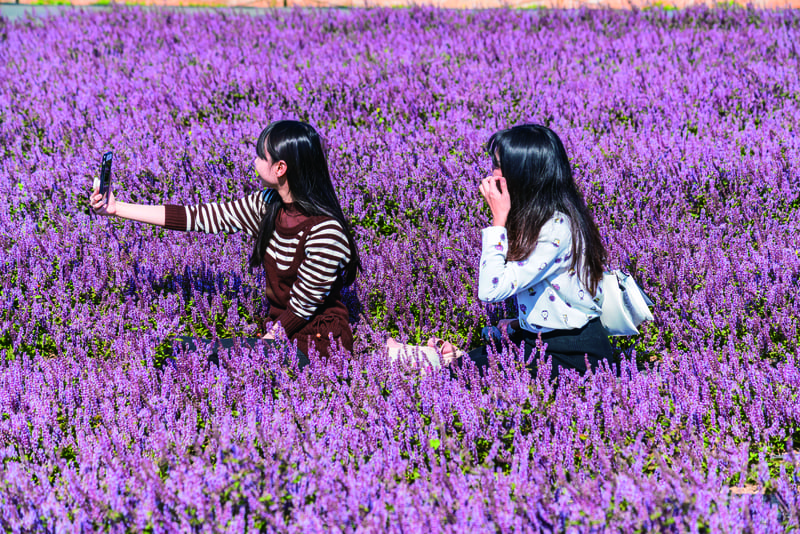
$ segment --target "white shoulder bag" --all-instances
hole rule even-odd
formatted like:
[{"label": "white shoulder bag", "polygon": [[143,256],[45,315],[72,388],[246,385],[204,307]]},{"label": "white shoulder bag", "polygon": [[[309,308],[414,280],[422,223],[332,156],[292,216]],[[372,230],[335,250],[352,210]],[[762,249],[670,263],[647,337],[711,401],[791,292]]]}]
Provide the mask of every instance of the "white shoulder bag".
[{"label": "white shoulder bag", "polygon": [[627,336],[640,334],[637,327],[645,320],[653,320],[653,316],[649,308],[653,306],[652,300],[645,295],[631,276],[620,270],[616,270],[604,273],[603,282],[603,289],[604,297],[600,319],[609,336]]}]

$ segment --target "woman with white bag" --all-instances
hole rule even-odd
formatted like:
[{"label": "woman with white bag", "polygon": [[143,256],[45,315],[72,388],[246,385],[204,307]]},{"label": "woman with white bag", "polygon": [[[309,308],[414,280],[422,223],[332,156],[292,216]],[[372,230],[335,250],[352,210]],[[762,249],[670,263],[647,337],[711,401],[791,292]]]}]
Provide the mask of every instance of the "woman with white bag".
[{"label": "woman with white bag", "polygon": [[[496,132],[489,140],[488,148],[493,164],[492,174],[481,181],[480,191],[491,209],[492,225],[482,230],[482,252],[480,261],[478,297],[485,302],[501,302],[515,295],[518,309],[518,319],[501,322],[500,327],[508,329],[509,339],[517,345],[524,343],[526,361],[536,349],[537,338],[547,345],[546,353],[552,361],[551,376],[556,377],[560,369],[575,369],[582,373],[587,370],[586,361],[592,367],[612,358],[612,349],[600,318],[604,303],[603,280],[606,252],[594,220],[574,181],[568,157],[561,141],[553,131],[541,125],[527,124]],[[487,346],[470,351],[468,357],[479,366],[487,366],[491,357]],[[539,358],[533,357],[531,367],[535,369]]]},{"label": "woman with white bag", "polygon": [[[541,125],[527,124],[496,132],[489,140],[488,148],[493,164],[492,174],[481,181],[480,190],[492,213],[492,226],[483,229],[479,276],[478,296],[482,301],[499,302],[516,296],[518,319],[501,321],[499,330],[506,330],[510,341],[518,346],[524,343],[524,356],[533,372],[539,363],[537,342],[540,338],[551,361],[551,377],[556,377],[561,369],[575,369],[581,373],[605,360],[611,360],[613,353],[607,335],[634,335],[638,324],[652,317],[647,306],[652,304],[629,276],[619,271],[604,273],[606,252],[594,220],[574,181],[569,161],[562,143],[552,130]],[[426,346],[403,345],[390,338],[387,344],[390,358],[422,363],[434,367],[451,364],[462,365],[468,358],[482,368],[488,366],[491,356],[489,346],[482,346],[466,354],[447,342],[431,338]],[[491,328],[495,333],[490,340],[494,352],[500,351],[501,334],[497,328]]]}]

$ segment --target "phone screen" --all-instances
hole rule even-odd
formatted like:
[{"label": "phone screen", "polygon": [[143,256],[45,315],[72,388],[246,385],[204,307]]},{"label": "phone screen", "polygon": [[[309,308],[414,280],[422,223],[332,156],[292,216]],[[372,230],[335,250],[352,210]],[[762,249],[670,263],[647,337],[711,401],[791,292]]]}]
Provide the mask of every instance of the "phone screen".
[{"label": "phone screen", "polygon": [[102,160],[100,178],[99,194],[107,197],[108,190],[110,192],[111,178],[111,167],[113,155],[112,152],[108,152],[103,155]]}]

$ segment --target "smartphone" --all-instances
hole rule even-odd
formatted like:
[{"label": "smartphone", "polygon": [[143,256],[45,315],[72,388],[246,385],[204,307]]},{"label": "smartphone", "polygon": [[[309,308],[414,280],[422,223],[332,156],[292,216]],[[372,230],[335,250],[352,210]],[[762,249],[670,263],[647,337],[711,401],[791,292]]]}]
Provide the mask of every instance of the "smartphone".
[{"label": "smartphone", "polygon": [[105,197],[106,201],[108,200],[108,193],[111,188],[111,167],[113,156],[113,152],[108,152],[103,155],[102,159],[100,176],[99,193]]}]

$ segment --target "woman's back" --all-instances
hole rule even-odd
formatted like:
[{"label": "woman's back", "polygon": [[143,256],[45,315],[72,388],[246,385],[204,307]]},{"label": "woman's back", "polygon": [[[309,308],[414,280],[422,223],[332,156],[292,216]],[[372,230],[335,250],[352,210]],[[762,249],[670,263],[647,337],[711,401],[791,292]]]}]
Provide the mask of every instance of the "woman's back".
[{"label": "woman's back", "polygon": [[572,264],[572,233],[569,216],[556,211],[540,230],[536,246],[527,258],[517,261],[506,261],[508,250],[508,241],[505,228],[499,227],[490,227],[483,230],[483,247],[480,268],[478,296],[481,300],[489,302],[501,301],[516,295],[520,327],[535,333],[580,327],[600,315],[602,307],[602,289],[599,285],[597,295],[593,297],[578,276]]}]

